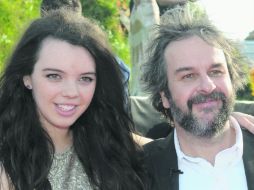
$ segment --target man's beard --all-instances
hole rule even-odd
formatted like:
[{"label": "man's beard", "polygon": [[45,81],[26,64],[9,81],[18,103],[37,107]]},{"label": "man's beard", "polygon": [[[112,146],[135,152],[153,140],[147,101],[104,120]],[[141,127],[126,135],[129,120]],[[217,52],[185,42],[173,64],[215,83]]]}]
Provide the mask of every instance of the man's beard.
[{"label": "man's beard", "polygon": [[[209,138],[213,137],[221,132],[222,132],[227,120],[229,119],[229,116],[233,110],[235,98],[234,94],[227,98],[223,93],[219,92],[212,92],[211,94],[207,95],[200,94],[192,98],[187,101],[188,111],[186,112],[182,111],[175,103],[173,99],[170,96],[169,98],[171,113],[173,117],[175,122],[176,122],[184,129],[189,132],[193,135],[199,137]],[[211,109],[202,110],[205,112],[214,112],[214,116],[213,117],[210,121],[206,121],[199,118],[194,115],[192,111],[192,107],[193,103],[201,103],[206,101],[208,99],[209,101],[214,100],[221,100],[222,102],[222,107],[218,110],[214,111]]]}]

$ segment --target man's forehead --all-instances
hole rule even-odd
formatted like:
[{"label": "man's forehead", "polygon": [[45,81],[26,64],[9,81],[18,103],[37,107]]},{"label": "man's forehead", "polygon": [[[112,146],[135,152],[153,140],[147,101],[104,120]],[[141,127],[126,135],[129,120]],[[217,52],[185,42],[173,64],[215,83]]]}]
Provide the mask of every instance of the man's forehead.
[{"label": "man's forehead", "polygon": [[209,44],[202,39],[196,36],[192,36],[187,38],[172,42],[166,48],[164,56],[168,66],[173,67],[185,67],[198,66],[204,64],[211,64],[209,65],[218,64],[226,64],[226,59],[223,50]]}]

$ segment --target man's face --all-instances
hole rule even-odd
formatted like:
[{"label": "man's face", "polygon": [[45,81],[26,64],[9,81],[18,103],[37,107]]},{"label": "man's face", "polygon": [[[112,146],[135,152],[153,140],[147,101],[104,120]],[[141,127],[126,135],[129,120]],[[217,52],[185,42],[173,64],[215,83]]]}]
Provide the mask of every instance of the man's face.
[{"label": "man's face", "polygon": [[203,137],[211,137],[220,132],[223,128],[233,108],[234,102],[234,94],[231,81],[228,70],[226,59],[222,50],[214,47],[208,44],[196,35],[188,38],[173,42],[168,45],[165,51],[165,58],[167,65],[168,88],[170,93],[170,95],[164,92],[161,93],[163,107],[171,109],[172,114],[176,127],[179,126],[183,128],[187,131],[196,136]]}]

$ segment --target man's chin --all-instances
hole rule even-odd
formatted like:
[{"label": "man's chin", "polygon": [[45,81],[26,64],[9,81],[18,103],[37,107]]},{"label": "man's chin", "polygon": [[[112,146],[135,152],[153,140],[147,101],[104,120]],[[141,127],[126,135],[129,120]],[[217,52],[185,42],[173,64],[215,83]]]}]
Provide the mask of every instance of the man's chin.
[{"label": "man's chin", "polygon": [[217,111],[209,111],[211,112],[204,111],[199,113],[193,114],[196,119],[200,122],[203,123],[203,122],[207,123],[212,122],[218,117],[219,111],[219,110]]}]

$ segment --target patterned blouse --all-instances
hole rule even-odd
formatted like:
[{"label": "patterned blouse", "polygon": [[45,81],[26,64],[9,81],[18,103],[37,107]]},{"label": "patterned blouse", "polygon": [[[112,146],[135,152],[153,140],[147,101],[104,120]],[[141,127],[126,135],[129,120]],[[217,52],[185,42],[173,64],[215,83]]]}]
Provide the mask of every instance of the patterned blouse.
[{"label": "patterned blouse", "polygon": [[48,178],[51,184],[52,188],[52,190],[92,190],[92,188],[90,184],[87,176],[83,169],[82,165],[79,160],[75,152],[73,147],[71,147],[64,152],[55,154],[54,157],[52,165]]}]

